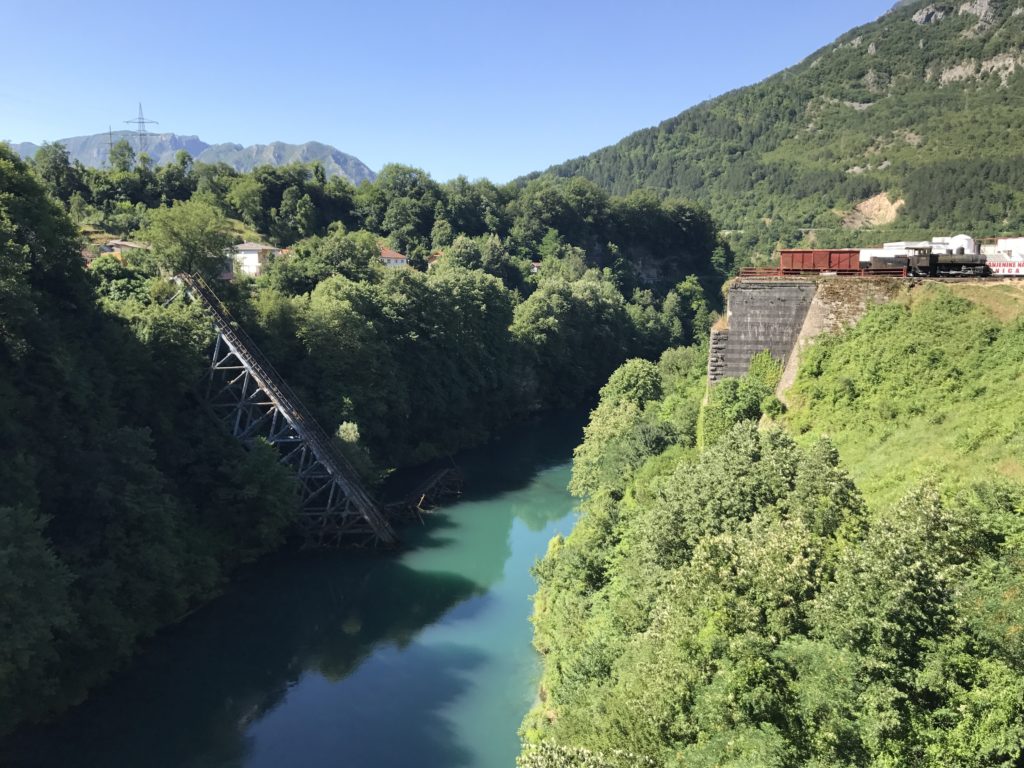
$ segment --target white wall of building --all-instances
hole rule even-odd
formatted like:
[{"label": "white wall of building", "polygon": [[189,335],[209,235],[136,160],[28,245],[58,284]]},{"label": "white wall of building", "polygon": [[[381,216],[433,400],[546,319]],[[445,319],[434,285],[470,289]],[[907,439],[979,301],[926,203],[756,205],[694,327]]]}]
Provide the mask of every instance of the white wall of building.
[{"label": "white wall of building", "polygon": [[981,252],[979,245],[971,236],[963,234],[952,236],[934,237],[930,240],[920,241],[895,241],[885,243],[880,247],[860,249],[860,262],[867,263],[873,257],[889,257],[909,255],[910,250],[930,249],[933,254],[957,254],[962,247],[964,254],[977,254]]},{"label": "white wall of building", "polygon": [[254,277],[261,275],[272,257],[278,253],[279,249],[269,246],[253,244],[244,244],[240,246],[235,246],[230,253],[233,261],[235,274],[243,274]]},{"label": "white wall of building", "polygon": [[994,275],[1024,276],[1024,236],[1014,238],[1000,238],[993,244],[987,244],[984,248],[987,264]]}]

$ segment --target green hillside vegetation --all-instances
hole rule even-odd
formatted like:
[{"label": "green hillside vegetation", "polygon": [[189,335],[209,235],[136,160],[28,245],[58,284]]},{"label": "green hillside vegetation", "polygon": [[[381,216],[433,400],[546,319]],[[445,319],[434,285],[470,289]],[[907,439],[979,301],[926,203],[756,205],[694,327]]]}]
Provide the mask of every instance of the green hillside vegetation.
[{"label": "green hillside vegetation", "polygon": [[656,364],[632,360],[612,376],[575,455],[572,489],[583,496],[580,519],[569,537],[556,537],[536,569],[535,642],[544,662],[539,701],[523,723],[523,768],[641,765],[670,766],[1018,766],[1024,757],[1024,596],[1024,485],[1019,471],[1020,425],[1011,397],[1023,369],[1024,327],[1012,289],[984,296],[985,308],[941,287],[926,290],[910,304],[877,307],[851,332],[818,341],[806,355],[786,415],[771,394],[780,371],[763,355],[745,378],[721,382],[704,399],[704,352],[698,349],[670,350]]},{"label": "green hillside vegetation", "polygon": [[195,308],[177,304],[162,308],[156,285],[139,286],[142,300],[123,307],[125,322],[99,307],[90,277],[84,272],[75,229],[20,162],[0,146],[0,398],[0,441],[5,447],[0,476],[0,734],[26,718],[39,717],[75,701],[132,653],[138,641],[217,593],[229,571],[282,544],[297,508],[294,481],[268,445],[242,450],[230,436],[207,423],[192,392],[203,368],[197,350],[211,341],[210,325]]},{"label": "green hillside vegetation", "polygon": [[[0,394],[0,441],[12,450],[0,467],[0,675],[0,733],[68,706],[130,657],[141,640],[216,594],[232,570],[284,544],[296,510],[295,481],[266,444],[244,450],[206,414],[196,394],[212,335],[210,320],[167,277],[178,269],[218,275],[233,234],[232,218],[291,248],[260,277],[217,286],[224,299],[351,459],[374,481],[382,469],[418,462],[476,443],[510,421],[547,407],[589,399],[614,369],[630,356],[657,357],[665,347],[691,343],[707,333],[713,299],[731,263],[705,212],[643,195],[612,199],[588,182],[540,182],[521,190],[459,180],[440,186],[421,171],[394,165],[358,189],[313,167],[260,168],[250,174],[195,164],[185,155],[157,169],[121,145],[110,171],[84,171],[56,145],[42,149],[31,167],[0,145]],[[152,246],[122,260],[103,254],[86,271],[73,219],[80,223],[143,239]],[[445,255],[430,269],[387,269],[379,261],[381,243],[403,248],[421,268],[436,245]]]},{"label": "green hillside vegetation", "polygon": [[[805,351],[796,383],[788,396],[792,407],[785,420],[794,433],[827,434],[840,451],[864,495],[873,502],[891,504],[923,477],[931,476],[942,485],[956,488],[997,474],[1024,482],[1024,417],[1016,403],[1024,377],[1024,322],[1020,318],[1021,287],[1016,285],[988,286],[975,289],[932,285],[912,293],[913,301],[876,307],[848,333],[823,339]],[[959,294],[979,295],[1007,318],[1004,322],[991,310]]]},{"label": "green hillside vegetation", "polygon": [[[200,270],[213,279],[223,270],[222,250],[233,239],[264,239],[289,249],[258,278],[223,288],[226,300],[331,430],[345,422],[381,467],[427,459],[478,441],[514,415],[584,397],[629,355],[655,357],[668,346],[690,342],[704,333],[734,258],[703,210],[643,192],[615,199],[587,180],[542,179],[523,186],[457,179],[441,185],[416,168],[387,165],[375,181],[355,187],[339,177],[327,178],[319,165],[262,166],[242,174],[225,166],[196,163],[183,151],[172,164],[157,167],[123,143],[114,146],[109,170],[88,169],[72,161],[60,145],[44,146],[32,163],[44,185],[95,242],[103,231],[151,243],[153,248],[115,266],[108,255],[93,263],[101,294],[118,299],[145,294],[144,283],[160,273]],[[381,244],[407,254],[414,270],[385,270],[377,261]],[[441,258],[425,275],[430,256]]]},{"label": "green hillside vegetation", "polygon": [[157,167],[145,153],[137,157],[129,144],[123,141],[114,145],[108,170],[86,168],[58,144],[44,145],[31,161],[42,182],[81,228],[135,238],[155,210],[186,201],[215,207],[246,236],[258,233],[274,245],[286,247],[338,231],[368,231],[410,258],[412,265],[424,269],[431,254],[449,251],[461,236],[475,242],[475,254],[462,249],[461,258],[471,267],[484,267],[524,293],[531,262],[568,257],[592,267],[609,268],[628,297],[638,286],[663,293],[690,274],[698,275],[711,295],[717,295],[717,285],[732,268],[732,252],[718,236],[714,222],[702,208],[641,191],[623,198],[613,197],[586,179],[542,179],[523,185],[497,186],[486,180],[471,182],[462,176],[441,185],[420,169],[397,165],[386,166],[375,180],[355,186],[339,176],[328,178],[320,163],[262,166],[243,174],[224,164],[196,163],[188,153],[180,150],[172,163]]},{"label": "green hillside vegetation", "polygon": [[[904,4],[874,22],[851,31],[796,66],[758,84],[732,92],[688,110],[654,128],[639,131],[615,145],[548,170],[555,176],[585,176],[619,196],[646,187],[668,196],[699,201],[731,235],[731,241],[741,255],[768,254],[773,247],[814,241],[826,245],[854,245],[963,230],[979,235],[1024,231],[1024,152],[1018,132],[1024,118],[1024,18],[1014,2],[936,3],[923,0]],[[896,221],[858,232],[844,228],[844,219],[859,203],[884,191],[891,202],[906,201]]]}]

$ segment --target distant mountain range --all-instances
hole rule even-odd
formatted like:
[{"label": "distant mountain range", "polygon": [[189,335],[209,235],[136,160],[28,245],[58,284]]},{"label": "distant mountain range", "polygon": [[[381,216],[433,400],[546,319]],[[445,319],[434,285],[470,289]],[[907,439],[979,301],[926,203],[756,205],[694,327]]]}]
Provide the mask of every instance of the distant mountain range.
[{"label": "distant mountain range", "polygon": [[[357,184],[365,180],[373,180],[376,174],[360,160],[331,146],[317,142],[308,142],[301,144],[289,144],[281,142],[244,147],[238,144],[226,143],[211,145],[194,136],[182,136],[172,133],[153,133],[146,136],[146,152],[158,165],[171,162],[179,150],[186,150],[197,162],[210,163],[224,162],[242,173],[260,165],[278,166],[294,163],[321,162],[328,176],[342,175]],[[137,136],[133,131],[116,131],[111,134],[105,133],[60,139],[72,158],[89,167],[103,167],[107,159],[111,138],[116,142],[126,138],[138,153]],[[32,157],[40,146],[30,142],[12,144],[13,149],[24,158]]]}]

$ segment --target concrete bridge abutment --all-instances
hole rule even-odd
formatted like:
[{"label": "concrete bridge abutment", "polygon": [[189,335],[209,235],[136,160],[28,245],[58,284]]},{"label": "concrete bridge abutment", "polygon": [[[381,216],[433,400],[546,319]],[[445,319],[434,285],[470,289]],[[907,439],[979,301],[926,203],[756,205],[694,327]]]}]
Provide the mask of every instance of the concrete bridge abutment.
[{"label": "concrete bridge abutment", "polygon": [[728,290],[726,317],[711,332],[709,349],[708,380],[712,385],[726,377],[738,377],[747,373],[752,358],[758,353],[766,350],[784,365],[784,373],[778,389],[779,395],[791,385],[796,375],[800,350],[822,332],[837,332],[856,323],[872,305],[888,302],[910,290],[910,281],[888,278],[810,277],[781,280],[738,278]]}]

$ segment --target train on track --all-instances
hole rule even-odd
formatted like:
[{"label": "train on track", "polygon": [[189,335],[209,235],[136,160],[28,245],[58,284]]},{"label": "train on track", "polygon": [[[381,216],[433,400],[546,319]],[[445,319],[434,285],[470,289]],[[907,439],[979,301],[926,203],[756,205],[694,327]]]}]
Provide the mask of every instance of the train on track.
[{"label": "train on track", "polygon": [[1010,276],[1024,277],[1024,238],[1005,238],[981,245],[967,235],[935,238],[931,241],[887,243],[881,247],[857,249],[782,249],[780,253],[777,267],[741,270],[741,276],[779,277],[813,275],[965,278],[969,277]]},{"label": "train on track", "polygon": [[860,249],[828,250],[808,250],[788,249],[780,251],[779,269],[784,271],[821,273],[826,272],[844,273],[861,272],[878,275],[884,274],[903,276],[938,277],[982,277],[992,274],[983,255],[971,253],[936,253],[927,248],[913,248],[903,255],[865,255]]}]

